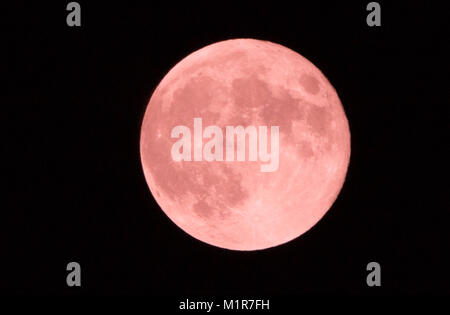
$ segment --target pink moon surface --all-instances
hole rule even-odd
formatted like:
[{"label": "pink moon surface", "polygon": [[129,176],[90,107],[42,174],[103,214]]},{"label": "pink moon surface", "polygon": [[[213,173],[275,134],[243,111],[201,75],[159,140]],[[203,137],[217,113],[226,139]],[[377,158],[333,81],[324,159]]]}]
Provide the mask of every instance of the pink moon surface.
[{"label": "pink moon surface", "polygon": [[[334,203],[344,183],[350,157],[350,132],[346,116],[336,91],[319,69],[299,54],[288,48],[271,42],[251,39],[233,39],[215,43],[192,53],[175,65],[162,80],[154,91],[146,110],[141,128],[140,151],[144,174],[152,194],[163,211],[177,226],[196,239],[218,247],[235,250],[257,250],[273,247],[295,239],[307,231],[319,221]],[[176,139],[171,138],[171,128],[180,125],[188,126],[192,131],[194,117],[203,118],[203,126],[216,125],[223,129],[227,126],[279,126],[279,168],[273,172],[260,172],[260,163],[252,161],[173,161],[171,154],[171,148]]]}]

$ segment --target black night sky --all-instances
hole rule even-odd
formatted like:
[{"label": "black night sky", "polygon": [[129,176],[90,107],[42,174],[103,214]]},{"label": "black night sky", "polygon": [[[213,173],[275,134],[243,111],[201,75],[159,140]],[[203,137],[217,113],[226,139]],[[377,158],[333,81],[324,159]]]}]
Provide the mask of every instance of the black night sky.
[{"label": "black night sky", "polygon": [[[366,23],[366,2],[349,3],[273,2],[268,6],[259,2],[211,2],[207,5],[173,4],[166,6],[146,2],[96,3],[81,0],[82,27],[66,26],[66,3],[19,2],[4,9],[8,17],[3,20],[6,84],[2,105],[2,179],[5,183],[2,200],[3,228],[1,292],[6,294],[61,295],[90,295],[129,294],[169,296],[167,309],[176,309],[179,300],[194,297],[273,298],[273,308],[277,309],[276,298],[288,300],[298,295],[360,295],[449,294],[448,223],[449,219],[447,149],[449,141],[448,65],[442,60],[448,58],[449,24],[440,7],[426,1],[397,3],[381,1],[382,27],[369,27]],[[336,202],[323,219],[304,235],[286,244],[263,251],[239,252],[217,248],[198,241],[174,225],[159,208],[150,193],[142,171],[139,152],[140,127],[145,109],[153,90],[168,71],[186,55],[209,44],[231,38],[253,38],[273,41],[297,51],[321,69],[338,92],[348,118],[351,132],[352,152],[346,182]],[[82,269],[82,287],[73,289],[66,285],[66,265],[71,261],[80,262]],[[369,261],[379,262],[382,270],[382,287],[368,287],[366,266]]]}]

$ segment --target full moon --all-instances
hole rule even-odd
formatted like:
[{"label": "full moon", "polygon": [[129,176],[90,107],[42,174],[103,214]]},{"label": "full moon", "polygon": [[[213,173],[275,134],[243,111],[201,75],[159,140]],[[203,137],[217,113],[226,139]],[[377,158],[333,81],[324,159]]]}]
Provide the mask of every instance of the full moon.
[{"label": "full moon", "polygon": [[[165,213],[177,226],[196,239],[218,247],[234,250],[258,250],[276,246],[297,238],[317,223],[331,207],[343,186],[350,158],[350,131],[344,110],[336,91],[321,71],[304,57],[290,49],[272,42],[250,39],[234,39],[214,43],[190,54],[174,66],[157,86],[146,109],[141,129],[140,150],[144,174],[152,195]],[[269,163],[260,156],[250,159],[250,133],[245,134],[245,159],[226,160],[227,149],[238,153],[237,143],[226,140],[226,126],[254,126],[259,135],[257,147],[261,150],[261,130],[267,130],[267,149],[275,159],[273,144],[278,140],[277,165],[270,171],[261,171],[261,166]],[[200,155],[191,159],[177,160],[173,158],[174,145],[182,137],[173,130],[178,125],[192,132],[184,139],[190,143],[174,151],[189,157],[203,148],[212,138],[212,133],[207,134],[205,127],[215,126],[216,136],[222,131],[223,147],[216,146],[212,153],[217,153],[215,161]],[[271,126],[277,126],[279,133],[278,138],[270,138]],[[195,118],[201,118],[203,129],[195,131]]]}]

